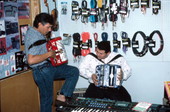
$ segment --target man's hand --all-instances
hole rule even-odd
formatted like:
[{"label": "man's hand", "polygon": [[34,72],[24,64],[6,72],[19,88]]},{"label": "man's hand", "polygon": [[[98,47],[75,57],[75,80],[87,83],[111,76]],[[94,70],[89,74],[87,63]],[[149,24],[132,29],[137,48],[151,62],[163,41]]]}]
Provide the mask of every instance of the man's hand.
[{"label": "man's hand", "polygon": [[51,58],[55,58],[56,56],[56,51],[52,50],[51,50],[47,53],[49,53],[49,57]]},{"label": "man's hand", "polygon": [[97,75],[96,74],[92,74],[92,79],[95,85],[98,85]]}]

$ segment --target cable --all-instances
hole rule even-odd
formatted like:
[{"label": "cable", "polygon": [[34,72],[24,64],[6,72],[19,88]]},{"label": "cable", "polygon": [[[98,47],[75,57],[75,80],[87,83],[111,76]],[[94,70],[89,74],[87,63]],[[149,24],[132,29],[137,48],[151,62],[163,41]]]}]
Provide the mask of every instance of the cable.
[{"label": "cable", "polygon": [[[137,31],[134,35],[132,39],[132,48],[133,52],[136,56],[141,57],[145,55],[147,53],[148,49],[146,42],[146,35],[141,31]],[[136,39],[136,38],[139,33],[142,37],[144,41],[144,44],[142,50],[140,51],[136,50],[139,48],[139,44],[137,40]]]},{"label": "cable", "polygon": [[157,30],[153,31],[150,35],[150,39],[153,40],[153,36],[156,34],[159,36],[160,40],[160,48],[155,52],[153,51],[153,47],[149,47],[150,53],[155,56],[161,53],[163,49],[164,45],[164,42],[162,34],[161,35],[160,31]]}]

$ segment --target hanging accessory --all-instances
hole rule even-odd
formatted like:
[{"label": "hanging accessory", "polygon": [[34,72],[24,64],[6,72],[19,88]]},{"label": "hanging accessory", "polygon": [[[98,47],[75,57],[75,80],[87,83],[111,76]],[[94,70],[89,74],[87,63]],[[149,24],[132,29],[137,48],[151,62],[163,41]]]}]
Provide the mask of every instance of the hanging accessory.
[{"label": "hanging accessory", "polygon": [[72,12],[71,19],[74,21],[78,20],[80,17],[80,15],[81,11],[80,13],[79,3],[76,1],[72,1],[72,5],[71,3],[72,8]]},{"label": "hanging accessory", "polygon": [[47,8],[47,11],[49,15],[49,9],[48,0],[44,0],[44,3]]},{"label": "hanging accessory", "polygon": [[79,33],[74,33],[73,36],[73,48],[72,53],[74,57],[74,62],[76,62],[80,60],[81,54],[81,37]]},{"label": "hanging accessory", "polygon": [[130,48],[131,42],[129,37],[128,39],[128,34],[126,32],[122,31],[121,34],[122,42],[123,48],[122,46],[123,53],[124,51],[125,55],[128,49],[129,46]]},{"label": "hanging accessory", "polygon": [[119,13],[121,17],[121,21],[124,23],[125,22],[125,18],[129,16],[130,10],[128,10],[128,0],[120,0],[120,4],[119,9],[120,7]]},{"label": "hanging accessory", "polygon": [[90,33],[88,32],[82,32],[81,36],[82,40],[81,51],[81,55],[84,56],[85,56],[91,52],[90,48],[92,48],[92,42],[90,38]]},{"label": "hanging accessory", "polygon": [[[147,44],[146,45],[147,41],[146,43],[147,38],[145,34],[146,33],[144,33],[141,31],[137,31],[134,35],[132,39],[132,50],[134,54],[138,57],[142,57],[143,56],[147,53],[148,49]],[[139,47],[139,41],[137,41],[137,38],[140,33],[140,37],[144,38],[143,39],[144,44],[142,50],[140,51],[138,51]]]},{"label": "hanging accessory", "polygon": [[105,24],[107,23],[107,16],[109,13],[109,8],[107,6],[107,0],[103,0],[102,3],[102,7],[98,9],[99,19],[99,20],[102,24],[102,30],[106,29],[105,28]]},{"label": "hanging accessory", "polygon": [[159,11],[161,8],[161,1],[157,0],[152,0],[152,13],[156,15],[157,15]]},{"label": "hanging accessory", "polygon": [[98,8],[102,8],[103,0],[98,0],[97,3]]},{"label": "hanging accessory", "polygon": [[117,39],[118,37],[118,35],[115,31],[113,34],[113,52],[118,52],[118,48],[120,48],[120,44],[121,42]]},{"label": "hanging accessory", "polygon": [[108,33],[107,32],[103,32],[101,35],[102,41],[107,41],[108,39]]},{"label": "hanging accessory", "polygon": [[[132,49],[135,55],[139,57],[140,57],[144,56],[147,52],[149,48],[150,53],[154,56],[155,56],[159,55],[162,51],[164,46],[164,42],[163,37],[160,31],[159,30],[155,30],[149,35],[151,36],[147,36],[141,31],[139,31],[135,33],[132,39]],[[142,37],[144,41],[144,45],[143,46],[142,51],[139,52],[137,49],[139,48],[139,43],[136,39],[136,38],[139,33]],[[158,50],[154,51],[154,49],[156,46],[156,41],[153,40],[154,37],[159,37],[160,41],[160,46]],[[154,36],[157,34],[159,36]]]},{"label": "hanging accessory", "polygon": [[109,19],[112,23],[112,28],[113,30],[116,25],[116,21],[118,20],[118,15],[117,17],[118,11],[118,6],[116,2],[116,0],[110,0],[110,8]]},{"label": "hanging accessory", "polygon": [[149,8],[150,4],[150,0],[141,0],[141,10],[143,14],[146,14],[146,9]]},{"label": "hanging accessory", "polygon": [[96,22],[98,22],[98,9],[96,8],[97,6],[97,1],[95,0],[91,0],[90,2],[90,6],[91,6],[89,19],[93,27],[96,28]]},{"label": "hanging accessory", "polygon": [[72,38],[71,34],[65,33],[63,33],[63,44],[66,45],[70,45],[71,41],[71,36]]},{"label": "hanging accessory", "polygon": [[[163,37],[160,31],[156,30],[151,33],[149,39],[150,37],[149,41],[150,39],[149,44],[149,46],[148,46],[151,54],[154,56],[156,56],[162,52],[164,46],[164,42]],[[159,37],[160,41],[160,46],[158,50],[156,51],[155,51],[152,49],[157,46],[155,44],[157,43],[152,39],[155,37]],[[157,34],[159,36],[153,36]]]},{"label": "hanging accessory", "polygon": [[139,0],[130,0],[130,6],[133,12],[136,8],[139,8]]},{"label": "hanging accessory", "polygon": [[98,35],[99,34],[95,33],[93,35],[95,42],[95,52],[97,47],[97,46],[99,42],[98,39]]},{"label": "hanging accessory", "polygon": [[88,23],[88,18],[90,14],[90,10],[91,9],[87,8],[87,2],[88,1],[84,0],[82,2],[82,3],[81,7],[82,5],[81,12],[81,22],[84,23]]}]

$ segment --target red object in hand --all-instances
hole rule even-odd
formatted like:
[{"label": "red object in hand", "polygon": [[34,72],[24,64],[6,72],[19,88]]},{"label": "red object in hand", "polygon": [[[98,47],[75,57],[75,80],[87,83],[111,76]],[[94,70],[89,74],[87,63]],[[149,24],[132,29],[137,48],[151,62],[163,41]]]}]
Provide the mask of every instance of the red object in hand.
[{"label": "red object in hand", "polygon": [[64,46],[64,43],[63,45],[61,37],[57,37],[57,38],[52,39],[47,42],[46,46],[48,51],[53,50],[57,51],[56,52],[56,57],[54,58],[50,58],[50,60],[53,66],[57,66],[68,62],[68,60]]}]

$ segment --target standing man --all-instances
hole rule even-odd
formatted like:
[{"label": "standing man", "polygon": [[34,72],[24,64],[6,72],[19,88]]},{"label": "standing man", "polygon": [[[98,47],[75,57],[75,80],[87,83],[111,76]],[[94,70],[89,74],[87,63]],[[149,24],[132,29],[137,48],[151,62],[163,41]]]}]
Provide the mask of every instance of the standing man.
[{"label": "standing man", "polygon": [[39,45],[33,45],[40,40],[46,40],[46,36],[50,31],[51,33],[54,21],[52,16],[46,13],[41,13],[36,16],[34,21],[33,23],[33,27],[29,27],[25,37],[25,49],[28,63],[32,69],[33,71],[33,76],[36,83],[39,89],[40,95],[40,108],[41,112],[52,112],[53,94],[53,81],[56,79],[64,78],[65,82],[61,89],[60,93],[61,94],[57,96],[57,100],[64,102],[65,102],[67,97],[71,97],[75,88],[79,75],[79,71],[76,67],[70,66],[66,64],[63,64],[59,66],[55,66],[55,67],[49,62],[49,58],[53,58],[56,56],[56,52],[52,50],[48,52],[46,46],[46,42],[44,43],[40,42]]},{"label": "standing man", "polygon": [[[131,71],[131,69],[124,58],[120,55],[118,56],[118,54],[114,52],[111,52],[110,42],[108,41],[102,41],[98,43],[96,51],[96,54],[92,54],[92,53],[89,54],[85,57],[84,58],[80,64],[79,68],[80,72],[80,75],[87,79],[90,83],[85,93],[85,97],[94,98],[98,98],[102,99],[104,98],[114,100],[123,101],[127,101],[131,102],[131,97],[127,90],[121,85],[121,86],[117,88],[105,87],[97,87],[98,83],[96,72],[96,66],[106,64],[109,62],[110,62],[109,64],[122,66],[121,67],[121,71],[119,75],[118,73],[118,79],[121,80],[126,80],[130,77]],[[111,61],[114,57],[118,57],[115,60]]]}]

